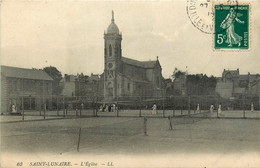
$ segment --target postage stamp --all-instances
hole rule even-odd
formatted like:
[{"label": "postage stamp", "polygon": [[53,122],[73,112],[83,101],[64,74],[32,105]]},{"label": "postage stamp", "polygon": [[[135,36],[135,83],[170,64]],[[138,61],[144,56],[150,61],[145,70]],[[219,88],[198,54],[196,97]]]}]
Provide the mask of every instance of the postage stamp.
[{"label": "postage stamp", "polygon": [[215,50],[226,49],[249,49],[249,5],[240,5],[236,6],[228,5],[215,5],[214,8],[215,17],[214,18],[214,48]]}]

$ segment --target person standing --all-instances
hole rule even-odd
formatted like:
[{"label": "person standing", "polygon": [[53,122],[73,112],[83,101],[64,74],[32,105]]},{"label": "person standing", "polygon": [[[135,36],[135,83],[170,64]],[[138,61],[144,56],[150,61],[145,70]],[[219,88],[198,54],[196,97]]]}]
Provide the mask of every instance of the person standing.
[{"label": "person standing", "polygon": [[200,107],[198,103],[197,108],[197,112],[201,111],[200,110]]},{"label": "person standing", "polygon": [[214,111],[214,106],[215,105],[211,104],[210,109],[210,113],[213,113]]},{"label": "person standing", "polygon": [[219,104],[218,111],[219,116],[221,113],[221,104]]},{"label": "person standing", "polygon": [[157,107],[155,103],[154,104],[152,108],[152,114],[155,115],[157,114]]},{"label": "person standing", "polygon": [[16,113],[16,107],[14,103],[12,106],[12,113]]},{"label": "person standing", "polygon": [[251,112],[254,112],[254,105],[252,101],[251,104]]},{"label": "person standing", "polygon": [[116,112],[116,105],[114,104],[112,106],[113,108],[113,112]]}]

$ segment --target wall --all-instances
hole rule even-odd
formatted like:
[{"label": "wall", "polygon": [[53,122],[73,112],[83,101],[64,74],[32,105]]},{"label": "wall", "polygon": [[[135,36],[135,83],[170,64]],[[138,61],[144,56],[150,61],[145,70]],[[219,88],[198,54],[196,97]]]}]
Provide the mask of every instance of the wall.
[{"label": "wall", "polygon": [[231,82],[218,82],[216,86],[216,93],[217,93],[223,98],[227,99],[231,97],[232,97],[233,89],[233,83]]},{"label": "wall", "polygon": [[62,83],[63,86],[62,95],[67,96],[71,97],[69,96],[75,96],[75,82],[66,82]]}]

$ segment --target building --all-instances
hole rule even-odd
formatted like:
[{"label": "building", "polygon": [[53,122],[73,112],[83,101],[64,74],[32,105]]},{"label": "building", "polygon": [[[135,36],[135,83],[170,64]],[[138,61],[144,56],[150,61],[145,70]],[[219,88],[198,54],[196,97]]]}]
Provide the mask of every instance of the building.
[{"label": "building", "polygon": [[88,101],[95,101],[98,99],[104,98],[103,97],[103,83],[100,75],[91,73],[91,76],[78,75],[76,81],[76,86],[75,90],[76,92],[76,96],[80,97],[84,97],[87,98]]},{"label": "building", "polygon": [[43,106],[44,103],[46,103],[48,109],[51,109],[52,103],[52,87],[53,79],[45,72],[43,70],[29,69],[5,66],[1,66],[1,113],[11,112],[11,106],[15,104],[17,111],[21,111],[23,106],[25,110],[40,110]]},{"label": "building", "polygon": [[64,96],[69,97],[73,96],[71,97],[75,96],[76,89],[74,88],[76,88],[75,83],[77,76],[65,74],[61,81],[60,80],[60,85],[62,88],[62,90],[61,95]]},{"label": "building", "polygon": [[260,96],[259,91],[259,85],[260,75],[258,74],[251,74],[249,73],[245,75],[245,74],[240,75],[239,73],[239,69],[235,70],[224,70],[221,78],[218,78],[217,86],[216,87],[216,91],[221,97],[226,99],[233,98],[241,98],[246,95],[255,96]]},{"label": "building", "polygon": [[162,69],[158,58],[153,61],[140,61],[128,58],[122,56],[122,49],[121,47],[122,35],[115,23],[114,14],[112,10],[112,16],[111,23],[104,34],[104,97],[106,101],[112,101],[127,98],[127,99],[135,97],[161,97],[163,94],[163,78],[161,73]]},{"label": "building", "polygon": [[218,80],[216,87],[216,91],[221,97],[226,99],[233,98],[241,98],[245,95],[258,96],[260,96],[259,91],[259,85],[260,75],[258,74],[249,74],[251,73],[245,74],[241,74],[239,73],[239,69],[235,70],[225,70],[225,68],[220,79],[219,77]]},{"label": "building", "polygon": [[100,75],[91,73],[91,76],[83,75],[85,74],[69,75],[65,74],[63,79],[61,80],[60,85],[62,88],[61,96],[69,98],[78,97],[86,98],[87,100],[91,101],[98,96],[99,98],[103,98],[103,80],[101,80],[101,76]]},{"label": "building", "polygon": [[177,75],[179,76],[175,78],[173,82],[174,92],[175,95],[186,95],[187,93],[187,75],[185,74],[179,74],[181,75]]}]

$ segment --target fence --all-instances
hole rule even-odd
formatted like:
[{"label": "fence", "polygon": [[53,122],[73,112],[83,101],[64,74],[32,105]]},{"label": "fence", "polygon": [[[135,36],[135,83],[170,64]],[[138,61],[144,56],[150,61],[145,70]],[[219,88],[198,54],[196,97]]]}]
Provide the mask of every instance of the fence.
[{"label": "fence", "polygon": [[[103,101],[103,98],[91,97],[62,97],[60,96],[54,97],[47,103],[45,102],[41,104],[40,109],[36,110],[21,110],[22,119],[24,120],[24,116],[42,116],[44,119],[52,117],[64,118],[67,117],[97,117],[114,116],[118,117],[122,116],[129,117],[140,117],[144,116],[151,117],[162,117],[187,115],[204,112],[209,112],[211,107],[215,107],[212,110],[216,112],[219,111],[221,113],[216,113],[215,117],[218,118],[224,117],[237,118],[260,118],[259,111],[259,97],[244,97],[237,99],[226,100],[216,96],[204,95],[194,96],[173,96],[162,98],[164,97],[141,97],[137,96],[118,98],[117,101]],[[247,113],[249,112],[255,112],[253,113]]]}]

